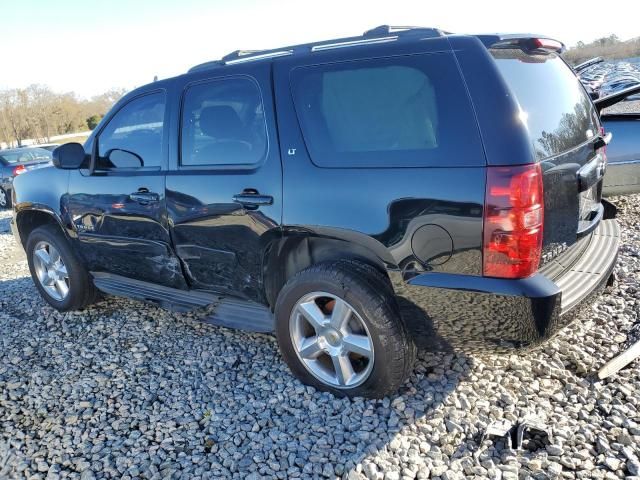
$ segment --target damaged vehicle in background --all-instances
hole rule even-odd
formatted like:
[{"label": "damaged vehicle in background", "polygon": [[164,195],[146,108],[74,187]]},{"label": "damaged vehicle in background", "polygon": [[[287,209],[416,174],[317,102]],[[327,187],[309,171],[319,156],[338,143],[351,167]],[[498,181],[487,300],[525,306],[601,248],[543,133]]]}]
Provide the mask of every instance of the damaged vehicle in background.
[{"label": "damaged vehicle in background", "polygon": [[638,132],[640,125],[640,68],[638,64],[624,61],[614,62],[606,62],[599,56],[574,67],[575,72],[593,99],[605,130],[613,135],[613,140],[607,147],[608,164],[603,187],[603,195],[607,196],[640,193],[640,136]]},{"label": "damaged vehicle in background", "polygon": [[640,100],[634,100],[640,93],[640,84],[600,98],[594,102],[600,113],[601,120],[605,130],[613,135],[613,139],[607,147],[607,170],[604,178],[603,195],[607,196],[640,193]]}]

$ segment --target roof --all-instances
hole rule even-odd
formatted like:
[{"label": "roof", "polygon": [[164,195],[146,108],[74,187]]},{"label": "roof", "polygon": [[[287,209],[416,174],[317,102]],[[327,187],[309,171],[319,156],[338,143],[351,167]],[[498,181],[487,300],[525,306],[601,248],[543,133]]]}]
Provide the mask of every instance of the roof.
[{"label": "roof", "polygon": [[397,26],[382,25],[366,31],[360,36],[340,38],[318,42],[296,45],[267,50],[237,50],[218,60],[211,61],[192,67],[188,72],[195,72],[222,66],[288,56],[362,45],[367,45],[425,38],[432,38],[444,36],[449,33],[435,28],[425,27]]}]

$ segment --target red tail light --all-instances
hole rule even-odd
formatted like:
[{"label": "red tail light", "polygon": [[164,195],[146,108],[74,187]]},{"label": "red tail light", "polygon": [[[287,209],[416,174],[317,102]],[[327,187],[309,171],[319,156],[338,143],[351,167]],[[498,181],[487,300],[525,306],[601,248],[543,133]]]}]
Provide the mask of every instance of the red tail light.
[{"label": "red tail light", "polygon": [[499,167],[488,167],[485,200],[483,247],[483,275],[491,277],[510,278],[524,278],[536,272],[541,258],[544,215],[542,172],[539,164],[517,166]]},{"label": "red tail light", "polygon": [[26,170],[25,166],[23,165],[19,165],[13,168],[13,176],[16,176],[21,174],[25,172]]}]

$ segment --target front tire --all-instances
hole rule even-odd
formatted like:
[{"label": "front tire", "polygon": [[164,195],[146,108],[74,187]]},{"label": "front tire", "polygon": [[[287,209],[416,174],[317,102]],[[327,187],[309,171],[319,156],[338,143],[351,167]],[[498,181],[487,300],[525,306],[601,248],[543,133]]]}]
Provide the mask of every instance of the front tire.
[{"label": "front tire", "polygon": [[88,273],[78,258],[71,249],[67,241],[60,230],[56,226],[47,225],[33,230],[27,240],[26,250],[29,267],[32,278],[43,299],[58,311],[79,310],[94,302],[96,298],[96,290]]},{"label": "front tire", "polygon": [[289,280],[279,294],[275,309],[277,338],[284,359],[296,377],[304,383],[339,396],[359,396],[371,398],[380,398],[397,390],[411,372],[415,358],[415,347],[401,318],[389,281],[373,267],[354,261],[338,261],[313,266],[301,271]]}]

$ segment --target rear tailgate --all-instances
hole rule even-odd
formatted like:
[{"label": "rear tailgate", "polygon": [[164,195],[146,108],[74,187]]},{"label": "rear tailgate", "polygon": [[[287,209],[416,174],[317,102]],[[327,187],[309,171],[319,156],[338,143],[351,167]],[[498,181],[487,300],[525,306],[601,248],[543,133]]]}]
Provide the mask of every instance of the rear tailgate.
[{"label": "rear tailgate", "polygon": [[[571,69],[560,57],[557,52],[528,48],[517,42],[507,42],[493,45],[489,50],[501,74],[519,105],[520,111],[515,120],[525,124],[531,144],[531,161],[540,162],[543,171],[544,205],[544,228],[542,264],[551,260],[576,243],[578,239],[595,229],[603,214],[603,208],[601,203],[602,183],[606,161],[603,148],[604,144],[598,114],[589,96]],[[524,163],[522,158],[513,163]]]}]

